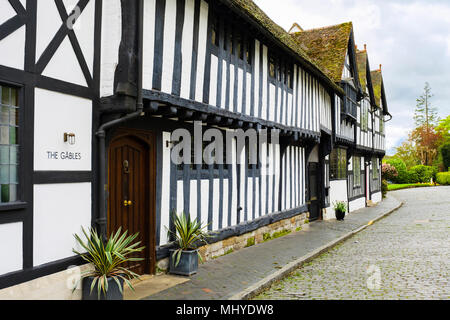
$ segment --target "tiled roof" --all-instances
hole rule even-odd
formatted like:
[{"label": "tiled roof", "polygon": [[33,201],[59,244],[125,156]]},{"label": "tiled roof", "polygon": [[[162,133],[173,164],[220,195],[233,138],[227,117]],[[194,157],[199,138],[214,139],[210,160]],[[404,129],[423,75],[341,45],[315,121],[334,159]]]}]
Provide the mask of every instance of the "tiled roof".
[{"label": "tiled roof", "polygon": [[314,29],[306,30],[302,32],[293,33],[292,36],[298,43],[301,49],[306,52],[308,56],[324,69],[327,74],[334,82],[338,83],[341,81],[350,37],[353,29],[352,22],[348,22],[337,25]]},{"label": "tiled roof", "polygon": [[366,50],[362,50],[362,51],[357,50],[356,55],[357,62],[357,66],[361,87],[365,90],[367,82],[367,59],[368,59]]},{"label": "tiled roof", "polygon": [[374,90],[375,102],[378,107],[382,106],[381,105],[382,93],[382,86],[383,82],[381,69],[378,70],[372,71],[371,70],[371,75],[373,90]]}]

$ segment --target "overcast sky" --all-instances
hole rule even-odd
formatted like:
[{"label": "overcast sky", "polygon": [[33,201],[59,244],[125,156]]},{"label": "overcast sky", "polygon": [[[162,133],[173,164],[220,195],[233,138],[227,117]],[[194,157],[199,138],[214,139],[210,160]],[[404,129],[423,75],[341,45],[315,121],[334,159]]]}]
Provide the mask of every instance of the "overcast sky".
[{"label": "overcast sky", "polygon": [[388,154],[395,153],[394,147],[400,145],[414,125],[412,118],[417,99],[422,93],[425,82],[429,82],[434,96],[431,103],[438,108],[441,119],[450,113],[450,1],[446,0],[313,0],[253,0],[273,20],[288,31],[294,21],[305,29],[317,28],[349,21],[353,22],[356,45],[360,48],[367,44],[370,65],[372,70],[377,69],[381,63],[386,92],[388,108],[394,119],[387,123],[387,144]]}]

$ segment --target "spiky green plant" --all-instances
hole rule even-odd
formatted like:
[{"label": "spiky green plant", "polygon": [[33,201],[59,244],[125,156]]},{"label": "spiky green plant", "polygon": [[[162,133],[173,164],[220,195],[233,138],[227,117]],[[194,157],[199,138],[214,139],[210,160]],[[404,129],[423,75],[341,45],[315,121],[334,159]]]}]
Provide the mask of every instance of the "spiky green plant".
[{"label": "spiky green plant", "polygon": [[[175,261],[175,266],[178,266],[183,251],[189,251],[196,250],[198,243],[202,242],[207,244],[207,238],[211,236],[205,231],[208,225],[204,225],[196,219],[191,221],[190,215],[183,213],[177,216],[176,212],[173,212],[173,220],[175,231],[167,229],[169,239],[172,235],[175,237],[177,246],[178,247],[173,253],[172,257]],[[201,261],[202,259],[199,253],[198,255]]]},{"label": "spiky green plant", "polygon": [[128,230],[121,234],[121,228],[115,233],[113,233],[105,243],[94,229],[89,229],[88,233],[82,226],[82,231],[86,239],[84,242],[76,233],[74,236],[77,242],[87,253],[81,253],[74,249],[73,252],[83,258],[86,262],[91,263],[94,267],[94,271],[87,271],[82,274],[82,278],[89,277],[93,277],[93,279],[90,291],[92,293],[97,283],[98,299],[102,291],[105,296],[108,289],[108,278],[112,278],[117,284],[121,293],[123,293],[123,289],[119,279],[123,279],[130,289],[134,291],[133,287],[130,280],[138,278],[140,276],[122,265],[128,262],[135,262],[145,260],[143,258],[133,257],[129,256],[142,251],[145,247],[138,247],[141,242],[132,243],[137,237],[139,233],[127,236]]},{"label": "spiky green plant", "polygon": [[341,201],[336,201],[334,204],[334,210],[337,211],[345,213],[347,212],[347,204],[345,202]]}]

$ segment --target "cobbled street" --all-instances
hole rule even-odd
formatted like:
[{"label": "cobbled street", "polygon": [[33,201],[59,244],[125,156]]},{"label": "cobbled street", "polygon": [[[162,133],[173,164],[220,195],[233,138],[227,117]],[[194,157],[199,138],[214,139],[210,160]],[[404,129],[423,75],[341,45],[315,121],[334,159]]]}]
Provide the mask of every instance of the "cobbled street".
[{"label": "cobbled street", "polygon": [[450,299],[450,187],[438,187],[434,188],[420,188],[397,191],[389,194],[405,204],[400,209],[305,265],[284,280],[273,285],[271,289],[255,298],[260,299],[286,300],[343,299],[357,300],[362,299]]}]

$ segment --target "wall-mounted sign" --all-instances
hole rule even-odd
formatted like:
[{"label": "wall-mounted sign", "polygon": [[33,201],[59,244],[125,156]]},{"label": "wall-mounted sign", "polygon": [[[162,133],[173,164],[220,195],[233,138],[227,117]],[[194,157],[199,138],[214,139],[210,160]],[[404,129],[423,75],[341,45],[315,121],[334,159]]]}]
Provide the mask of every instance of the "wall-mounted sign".
[{"label": "wall-mounted sign", "polygon": [[47,156],[49,160],[82,160],[82,156],[81,153],[71,152],[64,151],[62,152],[47,151]]}]

